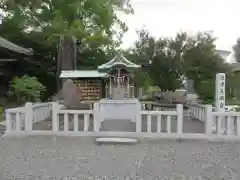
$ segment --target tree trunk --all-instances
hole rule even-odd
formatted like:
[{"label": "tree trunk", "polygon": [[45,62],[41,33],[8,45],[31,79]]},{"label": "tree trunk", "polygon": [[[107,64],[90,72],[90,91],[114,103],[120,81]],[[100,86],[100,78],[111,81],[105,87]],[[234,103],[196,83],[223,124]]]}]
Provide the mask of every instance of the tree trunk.
[{"label": "tree trunk", "polygon": [[69,37],[65,36],[66,37],[61,37],[59,43],[58,47],[57,68],[56,78],[57,80],[57,87],[58,91],[59,91],[62,85],[60,84],[62,84],[59,78],[60,75],[62,70],[76,70],[77,63],[76,62],[76,43],[73,37]]}]

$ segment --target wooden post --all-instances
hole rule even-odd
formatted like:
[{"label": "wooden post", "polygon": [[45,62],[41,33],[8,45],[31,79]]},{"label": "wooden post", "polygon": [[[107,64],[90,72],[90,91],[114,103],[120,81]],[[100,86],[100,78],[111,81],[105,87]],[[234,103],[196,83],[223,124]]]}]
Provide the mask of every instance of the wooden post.
[{"label": "wooden post", "polygon": [[120,87],[120,69],[118,67],[117,71],[118,70],[117,83],[118,90]]},{"label": "wooden post", "polygon": [[27,102],[25,105],[25,131],[30,132],[32,132],[33,116],[33,106],[31,102]]},{"label": "wooden post", "polygon": [[129,76],[127,76],[127,87],[128,97],[129,100],[130,96],[130,90],[129,85],[130,81],[129,80]]},{"label": "wooden post", "polygon": [[206,110],[206,117],[204,122],[205,124],[205,133],[208,135],[212,135],[212,123],[213,119],[212,114],[212,105],[207,105],[205,106]]},{"label": "wooden post", "polygon": [[54,132],[58,132],[59,130],[59,121],[58,117],[59,103],[57,102],[52,102],[52,131]]},{"label": "wooden post", "polygon": [[177,132],[180,136],[182,134],[183,126],[183,105],[181,104],[177,104],[177,115],[178,113],[177,118]]},{"label": "wooden post", "polygon": [[109,78],[109,97],[111,100],[112,96],[112,81],[111,83],[112,79],[111,81],[111,75]]},{"label": "wooden post", "polygon": [[105,98],[106,98],[110,97],[108,96],[109,92],[109,89],[107,83],[105,85]]}]

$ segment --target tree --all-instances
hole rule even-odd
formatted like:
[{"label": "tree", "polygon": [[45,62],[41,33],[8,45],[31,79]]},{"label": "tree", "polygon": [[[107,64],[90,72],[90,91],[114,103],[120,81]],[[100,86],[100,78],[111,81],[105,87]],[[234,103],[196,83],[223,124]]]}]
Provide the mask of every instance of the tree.
[{"label": "tree", "polygon": [[[171,90],[173,91],[183,86],[183,79],[190,79],[194,81],[194,87],[196,92],[200,97],[202,99],[209,102],[213,101],[215,97],[214,95],[215,89],[214,91],[215,78],[216,74],[221,72],[226,73],[228,77],[231,74],[228,66],[216,52],[215,39],[210,32],[200,32],[194,36],[189,36],[184,32],[178,32],[175,38],[161,38],[157,39],[153,37],[145,30],[141,30],[139,33],[139,38],[136,43],[134,48],[130,52],[129,58],[137,63],[146,65],[145,71],[152,80],[152,84],[158,86],[163,91]],[[229,94],[229,86],[227,82],[227,94]]]},{"label": "tree", "polygon": [[240,97],[240,90],[239,92],[240,86],[240,82],[239,80],[240,76],[240,72],[238,71],[234,72],[230,71],[232,72],[229,72],[227,81],[227,85],[230,90],[229,95],[229,96],[236,97],[238,100]]},{"label": "tree", "polygon": [[2,57],[6,58],[17,59],[17,61],[9,63],[3,63],[2,71],[2,75],[0,77],[1,88],[3,88],[0,96],[4,95],[8,88],[9,83],[13,77],[18,76],[22,76],[26,74],[37,77],[41,83],[47,86],[47,91],[44,95],[44,99],[56,92],[56,85],[55,77],[56,69],[54,57],[56,56],[56,46],[53,44],[49,44],[43,37],[41,33],[37,32],[25,33],[18,30],[20,29],[14,28],[16,26],[8,21],[4,21],[0,29],[0,34],[2,34],[9,40],[24,47],[30,47],[34,50],[34,54],[31,56],[26,57],[26,56],[16,53],[11,52],[11,51],[4,48],[0,48],[0,53]]},{"label": "tree", "polygon": [[152,80],[149,76],[148,73],[142,71],[142,69],[139,69],[135,71],[134,79],[135,85],[135,86],[139,88],[143,88],[145,92],[147,89],[148,91],[148,89],[152,84]]},{"label": "tree", "polygon": [[179,59],[171,55],[173,53],[169,50],[166,50],[166,52],[158,52],[154,57],[150,66],[149,74],[152,79],[154,85],[158,86],[163,91],[168,91],[166,90],[174,91],[182,86],[182,74],[181,74],[178,66],[177,66]]},{"label": "tree", "polygon": [[240,62],[240,38],[238,38],[235,45],[233,46],[234,56],[235,60],[238,62]]},{"label": "tree", "polygon": [[15,77],[12,81],[11,87],[15,96],[16,96],[17,102],[17,104],[30,101],[39,101],[42,94],[46,89],[46,87],[40,83],[36,77],[30,77],[26,75],[25,75],[21,77]]},{"label": "tree", "polygon": [[[77,43],[77,68],[84,69],[96,68],[98,64],[104,63],[109,57],[121,41],[121,36],[127,29],[124,23],[120,21],[116,15],[116,11],[123,11],[127,13],[132,13],[132,10],[127,1],[123,6],[120,1],[98,0],[100,1],[87,0],[54,0],[50,1],[46,0],[25,0],[21,1],[13,0],[1,1],[0,6],[1,10],[5,12],[0,29],[0,33],[5,38],[15,43],[27,48],[31,47],[34,51],[34,56],[27,58],[13,55],[10,53],[5,54],[9,57],[13,57],[19,59],[15,64],[16,68],[19,73],[17,73],[7,66],[3,69],[9,72],[10,76],[7,79],[3,76],[6,82],[14,76],[20,76],[26,73],[38,77],[41,82],[46,85],[48,90],[47,97],[56,91],[55,78],[57,67],[57,50],[61,48],[58,46],[60,37],[66,37],[70,39],[74,36]],[[64,66],[70,67],[72,62],[68,62],[64,61]],[[114,30],[113,25],[117,25],[120,27],[118,32]],[[71,55],[75,58],[74,54],[67,54],[68,58]],[[120,38],[113,40],[113,36]],[[71,39],[67,45],[67,46],[71,43]],[[6,52],[1,51],[1,54]]]},{"label": "tree", "polygon": [[177,48],[177,43],[173,44],[174,40],[164,38],[156,39],[150,35],[145,29],[138,31],[139,37],[135,44],[134,48],[130,50],[132,54],[128,57],[135,63],[141,64],[146,67],[144,71],[148,74],[151,79],[152,85],[157,86],[163,91],[170,90],[174,90],[180,87],[182,83],[181,64],[179,51],[178,53]]},{"label": "tree", "polygon": [[197,36],[189,39],[183,50],[184,68],[187,77],[192,79],[195,81],[200,81],[201,79],[212,78],[214,79],[216,73],[225,72],[226,70],[224,65],[224,61],[216,52],[216,48],[214,42],[215,42],[215,38],[209,33],[205,32],[206,33],[198,33]]},{"label": "tree", "polygon": [[[41,31],[46,38],[47,39],[55,40],[55,42],[59,42],[59,37],[65,36],[70,37],[74,36],[79,41],[79,45],[83,48],[90,44],[100,45],[104,46],[111,45],[118,42],[113,41],[113,36],[120,37],[123,32],[127,30],[125,25],[116,15],[116,7],[118,11],[123,11],[130,14],[132,10],[129,4],[125,6],[120,6],[120,2],[115,0],[101,0],[97,1],[93,0],[54,0],[50,1],[46,0],[26,0],[22,1],[10,0],[4,4],[3,9],[8,15],[3,19],[5,19],[18,22],[18,24],[21,30],[34,31]],[[114,25],[119,25],[120,27],[119,32],[117,32],[111,27]]]},{"label": "tree", "polygon": [[[217,73],[228,73],[228,68],[227,64],[225,64],[223,59],[216,53],[216,48],[214,43],[216,39],[209,32],[205,32],[203,33],[199,33],[194,37],[189,37],[187,41],[183,50],[184,71],[185,75],[188,79],[192,79],[194,82],[194,87],[196,92],[200,97],[202,99],[209,101],[214,101],[215,95],[214,96],[215,89],[214,91],[215,86],[213,86],[215,83],[215,77]],[[211,87],[210,84],[214,84]]]},{"label": "tree", "polygon": [[[20,31],[41,31],[42,35],[47,41],[58,45],[58,53],[57,68],[57,78],[62,68],[63,69],[73,69],[77,66],[76,59],[77,53],[81,53],[90,48],[101,49],[111,49],[116,46],[121,42],[122,33],[124,33],[127,29],[126,25],[116,16],[116,10],[125,12],[126,13],[132,13],[132,9],[128,2],[123,5],[121,1],[113,0],[97,0],[99,1],[91,0],[54,0],[50,1],[46,0],[27,0],[21,1],[13,0],[9,0],[1,6],[7,15],[4,19],[6,21],[17,24]],[[113,25],[117,25],[120,27],[118,32],[114,30]],[[76,52],[76,41],[78,45],[78,52]],[[112,37],[114,36],[118,37],[117,41]]]}]

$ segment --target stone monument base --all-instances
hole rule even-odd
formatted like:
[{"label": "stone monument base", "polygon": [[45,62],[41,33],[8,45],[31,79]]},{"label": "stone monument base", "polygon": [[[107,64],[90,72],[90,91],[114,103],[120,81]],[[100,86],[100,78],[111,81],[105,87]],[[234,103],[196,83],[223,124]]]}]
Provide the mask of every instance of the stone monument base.
[{"label": "stone monument base", "polygon": [[108,120],[129,120],[133,122],[136,122],[136,116],[140,114],[141,108],[140,103],[138,99],[129,99],[119,100],[107,99],[104,99],[100,100],[100,113],[101,121]]}]

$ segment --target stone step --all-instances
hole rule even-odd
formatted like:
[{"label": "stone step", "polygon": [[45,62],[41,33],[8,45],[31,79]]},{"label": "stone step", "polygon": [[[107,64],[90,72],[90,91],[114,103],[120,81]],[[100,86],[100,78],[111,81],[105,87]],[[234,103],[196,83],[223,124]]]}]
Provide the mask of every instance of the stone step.
[{"label": "stone step", "polygon": [[138,141],[138,139],[132,138],[126,138],[110,137],[100,137],[102,138],[97,138],[96,141],[98,144],[136,144]]}]

